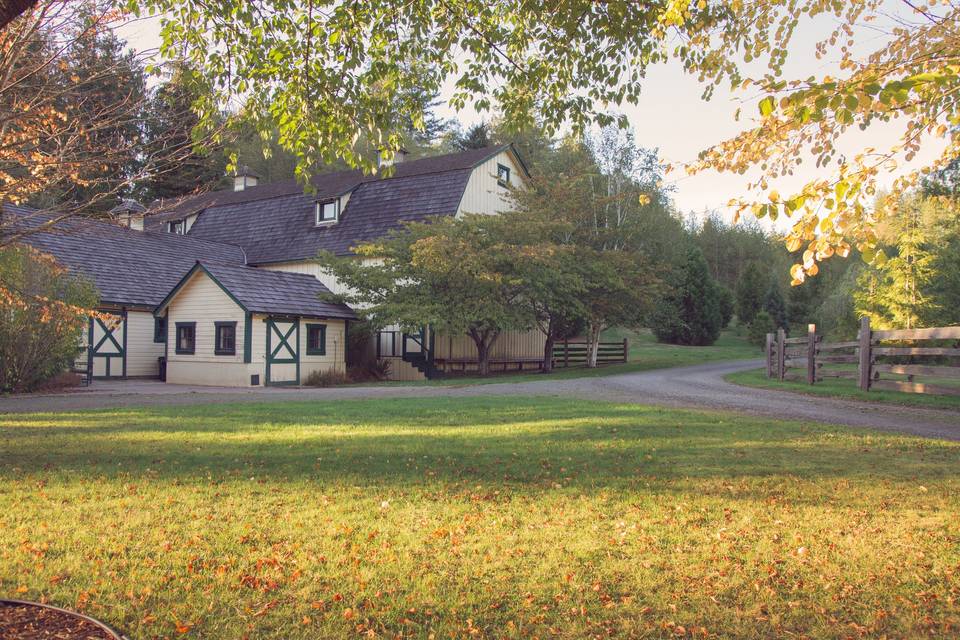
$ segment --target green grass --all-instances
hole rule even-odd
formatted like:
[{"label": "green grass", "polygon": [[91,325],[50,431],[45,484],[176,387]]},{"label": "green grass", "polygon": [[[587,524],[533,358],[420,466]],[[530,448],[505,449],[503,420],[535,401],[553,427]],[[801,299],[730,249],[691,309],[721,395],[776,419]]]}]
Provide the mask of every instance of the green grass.
[{"label": "green grass", "polygon": [[[725,375],[727,381],[746,386],[794,392],[810,395],[834,397],[844,399],[920,407],[947,409],[960,409],[960,396],[921,394],[882,390],[861,391],[853,379],[828,378],[814,385],[809,385],[805,382],[788,380],[782,381],[767,378],[765,370],[759,369]],[[937,380],[936,384],[950,386],[957,381],[949,381]],[[887,374],[885,378],[894,379]],[[928,382],[934,382],[931,378]]]},{"label": "green grass", "polygon": [[137,639],[169,637],[287,639],[377,637],[588,638],[956,637],[960,622],[960,444],[846,429],[635,406],[548,398],[440,398],[194,407],[0,416],[0,594],[78,608],[118,626]]},{"label": "green grass", "polygon": [[628,337],[629,342],[628,363],[602,366],[591,370],[584,367],[556,368],[549,376],[538,372],[516,373],[496,373],[486,378],[471,376],[454,376],[436,380],[409,382],[385,382],[376,384],[401,386],[414,385],[447,386],[486,384],[508,382],[548,381],[552,380],[603,376],[722,361],[762,359],[762,352],[748,343],[744,337],[731,330],[723,332],[715,344],[710,346],[696,347],[658,343],[650,330],[635,331],[616,329],[605,332],[603,341],[618,341]]}]

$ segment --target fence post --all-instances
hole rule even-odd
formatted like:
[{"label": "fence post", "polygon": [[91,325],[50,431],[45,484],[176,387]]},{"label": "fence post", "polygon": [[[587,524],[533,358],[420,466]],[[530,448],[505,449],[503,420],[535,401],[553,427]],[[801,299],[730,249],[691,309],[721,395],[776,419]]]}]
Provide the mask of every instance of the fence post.
[{"label": "fence post", "polygon": [[816,324],[809,324],[808,327],[807,364],[807,382],[811,385],[815,384],[816,380]]},{"label": "fence post", "polygon": [[777,334],[777,365],[778,369],[777,374],[778,380],[783,381],[785,378],[785,364],[786,336],[784,328],[779,328]]},{"label": "fence post", "polygon": [[624,337],[623,342],[623,361],[625,364],[628,360],[628,339]]},{"label": "fence post", "polygon": [[859,388],[864,391],[869,391],[870,387],[872,362],[871,334],[870,321],[869,317],[862,317],[861,324],[858,336],[859,344],[859,361],[858,368]]},{"label": "fence post", "polygon": [[569,340],[565,338],[564,343],[564,367],[567,368],[569,367]]},{"label": "fence post", "polygon": [[774,349],[775,343],[775,335],[772,333],[766,333],[766,344],[765,351],[767,375],[768,379],[773,378]]}]

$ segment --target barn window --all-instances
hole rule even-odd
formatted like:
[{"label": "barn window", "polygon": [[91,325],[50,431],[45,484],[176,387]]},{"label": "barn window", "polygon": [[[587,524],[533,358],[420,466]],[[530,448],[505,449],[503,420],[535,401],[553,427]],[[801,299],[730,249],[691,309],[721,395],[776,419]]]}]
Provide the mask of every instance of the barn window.
[{"label": "barn window", "polygon": [[316,202],[316,224],[318,225],[334,223],[338,220],[340,211],[340,200],[338,198],[333,200]]},{"label": "barn window", "polygon": [[215,322],[215,355],[236,355],[236,328],[237,322],[233,321],[231,322]]},{"label": "barn window", "polygon": [[176,325],[176,339],[175,352],[178,354],[195,354],[196,329],[196,322],[178,322]]},{"label": "barn window", "polygon": [[505,187],[510,184],[510,167],[497,163],[497,177],[498,185]]},{"label": "barn window", "polygon": [[325,355],[326,335],[326,325],[320,324],[307,324],[307,355]]},{"label": "barn window", "polygon": [[184,235],[186,230],[185,220],[180,220],[168,221],[168,232],[173,234]]},{"label": "barn window", "polygon": [[166,317],[154,317],[154,343],[166,343],[167,325],[167,321]]}]

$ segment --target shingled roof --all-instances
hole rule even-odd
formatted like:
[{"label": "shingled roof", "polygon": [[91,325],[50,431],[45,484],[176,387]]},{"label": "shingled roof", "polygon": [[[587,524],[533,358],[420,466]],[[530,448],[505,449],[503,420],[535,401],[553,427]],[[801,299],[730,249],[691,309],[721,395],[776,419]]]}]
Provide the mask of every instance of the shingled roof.
[{"label": "shingled roof", "polygon": [[[305,194],[302,185],[294,181],[257,186],[240,191],[226,191],[203,194],[165,209],[161,216],[148,217],[147,227],[202,211],[189,232],[190,236],[212,241],[236,244],[243,247],[251,265],[310,259],[323,249],[341,255],[349,255],[353,246],[381,237],[388,231],[408,221],[421,221],[431,216],[456,214],[473,168],[511,146],[504,145],[402,162],[394,166],[394,173],[387,178],[365,175],[359,171],[344,171],[318,175],[311,181],[316,192]],[[352,193],[336,225],[315,226],[315,201],[340,195]]]},{"label": "shingled roof", "polygon": [[301,316],[319,318],[356,319],[355,313],[346,305],[322,301],[319,296],[331,293],[320,281],[310,275],[276,271],[241,266],[198,261],[158,306],[158,312],[171,303],[180,290],[197,272],[202,271],[221,286],[236,302],[248,312],[281,315]]},{"label": "shingled roof", "polygon": [[[51,254],[63,265],[90,278],[99,290],[102,303],[150,307],[156,306],[199,259],[241,265],[245,263],[244,252],[240,247],[210,242],[199,238],[159,232],[134,230],[107,222],[75,218],[58,222],[51,230],[27,234],[21,241],[43,252]],[[13,225],[37,226],[50,219],[49,214],[28,208],[3,204],[2,211],[5,218],[14,218]]]}]

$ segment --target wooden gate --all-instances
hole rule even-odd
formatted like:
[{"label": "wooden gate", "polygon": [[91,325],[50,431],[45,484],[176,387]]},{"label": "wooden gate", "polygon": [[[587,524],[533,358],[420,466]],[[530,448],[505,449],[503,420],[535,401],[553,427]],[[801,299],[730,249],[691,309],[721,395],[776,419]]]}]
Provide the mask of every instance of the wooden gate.
[{"label": "wooden gate", "polygon": [[98,317],[90,318],[88,327],[89,363],[93,378],[119,378],[126,377],[126,361],[127,331],[126,312],[119,315],[113,316],[105,320]]},{"label": "wooden gate", "polygon": [[300,340],[298,319],[280,318],[266,318],[266,362],[265,385],[300,385],[300,370],[299,347]]}]

